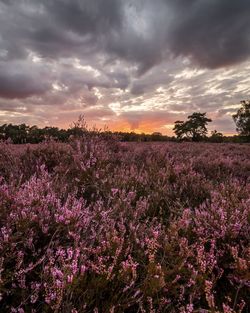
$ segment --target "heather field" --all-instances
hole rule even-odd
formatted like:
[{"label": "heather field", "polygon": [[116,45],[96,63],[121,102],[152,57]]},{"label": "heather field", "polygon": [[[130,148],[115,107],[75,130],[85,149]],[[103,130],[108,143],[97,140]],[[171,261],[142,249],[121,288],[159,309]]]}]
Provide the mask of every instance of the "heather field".
[{"label": "heather field", "polygon": [[198,143],[121,143],[111,138],[104,138],[99,135],[74,140],[68,144],[47,142],[36,145],[12,145],[3,142],[0,146],[0,312],[25,313],[46,312],[78,313],[87,312],[102,313],[143,312],[158,313],[163,312],[200,313],[210,312],[237,313],[250,311],[249,289],[250,285],[249,259],[250,219],[250,145]]}]

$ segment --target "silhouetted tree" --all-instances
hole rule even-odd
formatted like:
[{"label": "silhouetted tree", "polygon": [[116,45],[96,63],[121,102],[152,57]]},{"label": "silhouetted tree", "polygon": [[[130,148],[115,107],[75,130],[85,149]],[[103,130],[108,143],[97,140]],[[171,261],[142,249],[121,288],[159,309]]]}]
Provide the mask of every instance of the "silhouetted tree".
[{"label": "silhouetted tree", "polygon": [[211,119],[206,117],[206,113],[194,112],[192,115],[188,116],[188,120],[184,122],[185,121],[176,121],[173,129],[178,139],[186,138],[190,138],[194,141],[199,141],[206,137],[207,131],[207,124],[212,121]]},{"label": "silhouetted tree", "polygon": [[241,103],[241,107],[237,112],[237,113],[233,115],[233,119],[235,123],[237,128],[236,127],[237,133],[238,131],[240,135],[250,137],[250,100],[244,100],[239,103]]},{"label": "silhouetted tree", "polygon": [[180,122],[179,120],[175,122],[175,125],[173,129],[178,139],[181,139],[185,137],[188,137],[189,133],[188,131],[188,127],[186,126],[188,126],[187,122],[181,121]]}]

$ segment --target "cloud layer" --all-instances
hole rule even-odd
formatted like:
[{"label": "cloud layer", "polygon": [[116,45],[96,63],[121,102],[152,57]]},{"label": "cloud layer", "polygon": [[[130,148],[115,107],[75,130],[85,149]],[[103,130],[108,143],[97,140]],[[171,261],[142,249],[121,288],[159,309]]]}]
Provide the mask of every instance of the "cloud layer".
[{"label": "cloud layer", "polygon": [[85,114],[90,123],[101,125],[108,124],[112,128],[141,131],[161,131],[168,134],[175,119],[183,118],[195,110],[207,111],[216,121],[213,126],[230,134],[235,130],[230,114],[236,109],[234,105],[249,95],[250,83],[247,77],[250,67],[250,0],[189,0],[154,0],[52,0],[0,0],[0,122],[23,122],[42,125],[51,124],[67,127],[81,112]]}]

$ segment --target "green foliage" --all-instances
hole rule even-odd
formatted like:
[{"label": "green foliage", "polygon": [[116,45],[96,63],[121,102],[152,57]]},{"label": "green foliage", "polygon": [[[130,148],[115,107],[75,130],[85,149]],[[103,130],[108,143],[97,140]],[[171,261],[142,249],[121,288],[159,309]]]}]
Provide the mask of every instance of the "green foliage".
[{"label": "green foliage", "polygon": [[250,137],[250,100],[244,100],[239,103],[241,103],[241,107],[237,112],[237,113],[233,115],[233,119],[235,123],[237,128],[235,129],[241,134],[239,135]]},{"label": "green foliage", "polygon": [[182,121],[176,121],[175,124],[174,129],[173,129],[177,137],[177,138],[181,139],[186,137],[192,139],[192,141],[199,141],[206,137],[207,131],[206,124],[207,126],[208,122],[211,122],[212,120],[206,117],[206,113],[194,112],[192,115],[188,116],[188,120],[186,122]]}]

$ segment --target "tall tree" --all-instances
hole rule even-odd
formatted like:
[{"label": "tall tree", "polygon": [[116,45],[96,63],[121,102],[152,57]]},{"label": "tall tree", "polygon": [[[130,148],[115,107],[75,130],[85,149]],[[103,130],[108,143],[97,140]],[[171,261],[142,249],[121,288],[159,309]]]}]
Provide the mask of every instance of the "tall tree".
[{"label": "tall tree", "polygon": [[233,115],[233,118],[236,125],[236,129],[239,134],[243,136],[250,136],[250,100],[244,100],[240,102],[241,104],[241,109],[240,107],[236,114]]},{"label": "tall tree", "polygon": [[190,138],[194,141],[199,141],[206,137],[207,131],[207,124],[212,121],[211,119],[206,117],[206,113],[194,112],[192,115],[188,116],[188,120],[184,122],[185,121],[176,121],[175,124],[174,129],[173,129],[178,139],[185,138]]},{"label": "tall tree", "polygon": [[186,123],[186,122],[178,120],[179,121],[175,121],[175,125],[173,129],[173,130],[176,135],[178,139],[182,139],[183,137],[187,136]]}]

